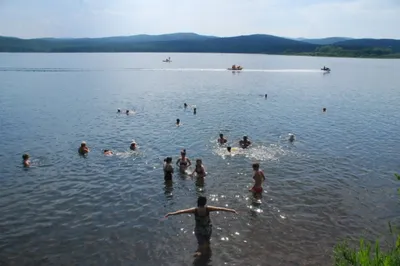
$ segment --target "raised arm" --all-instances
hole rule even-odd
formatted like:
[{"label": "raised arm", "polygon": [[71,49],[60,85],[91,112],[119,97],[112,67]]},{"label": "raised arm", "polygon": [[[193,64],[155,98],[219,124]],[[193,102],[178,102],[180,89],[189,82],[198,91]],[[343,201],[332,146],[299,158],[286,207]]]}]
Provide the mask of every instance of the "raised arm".
[{"label": "raised arm", "polygon": [[236,210],[222,207],[207,206],[207,209],[210,211],[220,211],[229,212],[237,214],[237,211]]},{"label": "raised arm", "polygon": [[170,213],[166,214],[165,218],[166,217],[167,217],[175,215],[185,214],[187,214],[185,213],[190,214],[195,212],[195,208],[191,208],[189,209],[185,209]]}]

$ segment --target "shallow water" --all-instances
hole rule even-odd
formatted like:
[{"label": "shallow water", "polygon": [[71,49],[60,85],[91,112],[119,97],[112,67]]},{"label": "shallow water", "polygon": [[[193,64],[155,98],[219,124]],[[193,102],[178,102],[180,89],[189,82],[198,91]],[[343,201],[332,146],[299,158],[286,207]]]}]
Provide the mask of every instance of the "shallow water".
[{"label": "shallow water", "polygon": [[[399,60],[383,60],[292,57],[259,55],[175,54],[0,54],[0,198],[0,265],[191,265],[330,265],[333,244],[341,238],[365,236],[371,238],[387,236],[387,221],[398,222],[399,211],[393,172],[400,172],[400,114],[398,107],[400,97]],[[207,260],[194,261],[191,255],[196,248],[193,232],[194,218],[187,215],[162,218],[167,212],[194,206],[198,195],[207,195],[210,205],[234,207],[240,214],[213,213],[212,257]],[[197,187],[192,179],[175,174],[172,188],[163,183],[162,162],[167,155],[177,159],[181,148],[186,148],[190,159],[202,158],[208,174],[204,188]],[[259,161],[267,176],[262,204],[253,203],[247,190],[252,184],[251,162]],[[235,150],[232,157],[215,144],[220,132],[224,133],[233,148],[244,134],[253,141],[253,147],[247,151]],[[87,141],[92,152],[86,158],[78,156],[77,150],[82,139]],[[33,166],[29,169],[22,169],[21,156],[25,151],[32,155]],[[223,70],[234,63],[242,65],[246,69],[235,73]],[[116,114],[117,108],[135,110],[133,115]],[[128,151],[132,138],[139,144],[138,152]],[[183,109],[183,102],[197,106],[197,114],[193,115],[191,108]],[[317,70],[324,65],[329,66],[333,73],[324,74]],[[103,156],[102,149],[112,149],[117,155]],[[290,144],[287,139],[289,133],[296,134],[296,141]],[[165,64],[160,61],[168,56],[172,56],[173,63]],[[174,125],[177,118],[183,123],[179,128]]]}]

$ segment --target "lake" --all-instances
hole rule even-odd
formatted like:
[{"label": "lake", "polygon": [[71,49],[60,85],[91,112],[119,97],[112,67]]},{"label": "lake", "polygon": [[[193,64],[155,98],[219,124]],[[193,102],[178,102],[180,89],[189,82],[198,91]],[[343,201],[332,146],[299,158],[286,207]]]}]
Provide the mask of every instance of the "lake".
[{"label": "lake", "polygon": [[[398,184],[393,174],[400,171],[400,81],[399,76],[400,60],[325,58],[231,54],[0,54],[0,240],[0,265],[328,265],[332,263],[332,248],[336,242],[348,237],[357,242],[360,237],[383,239],[389,235],[388,222],[399,223]],[[194,218],[188,215],[163,218],[166,213],[195,206],[198,195],[206,195],[210,205],[234,208],[239,214],[213,213],[212,257],[194,260],[192,255],[197,246],[193,233]],[[175,173],[172,187],[164,185],[162,163],[165,156],[172,156],[175,163],[181,149],[186,149],[189,159],[202,158],[208,174],[204,188],[197,187],[192,179]],[[254,204],[248,190],[252,184],[252,162],[259,162],[267,177],[261,204]],[[228,144],[237,147],[239,139],[246,134],[253,143],[252,148],[230,156],[215,143],[221,131],[228,139]],[[84,139],[92,150],[86,158],[78,155],[77,149]],[[22,153],[31,154],[32,168],[22,168]],[[233,64],[240,64],[245,69],[238,74],[225,70]],[[129,144],[133,139],[139,144],[138,152],[129,152]],[[197,114],[183,107],[184,102],[197,107]],[[115,156],[103,156],[102,149],[113,149]],[[326,75],[318,70],[325,65],[333,70]],[[288,133],[297,135],[293,143],[288,142]],[[176,118],[181,120],[182,126],[175,127]],[[173,63],[162,63],[170,55]],[[123,114],[126,109],[136,111],[129,115]],[[118,107],[123,113],[117,114]]]}]

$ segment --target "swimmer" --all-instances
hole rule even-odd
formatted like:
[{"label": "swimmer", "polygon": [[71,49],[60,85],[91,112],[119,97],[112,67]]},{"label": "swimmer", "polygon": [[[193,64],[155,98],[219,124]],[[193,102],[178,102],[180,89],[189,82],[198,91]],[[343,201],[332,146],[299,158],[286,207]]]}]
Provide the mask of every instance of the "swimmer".
[{"label": "swimmer", "polygon": [[180,119],[177,119],[176,122],[176,126],[180,126]]},{"label": "swimmer", "polygon": [[188,106],[185,102],[184,105],[185,110]]},{"label": "swimmer", "polygon": [[195,168],[191,175],[192,176],[194,176],[195,172],[196,174],[197,179],[204,179],[204,178],[206,175],[206,173],[204,165],[203,166],[202,161],[201,159],[197,159],[196,162]]},{"label": "swimmer", "polygon": [[265,94],[265,98],[266,100],[268,95],[266,94]]},{"label": "swimmer", "polygon": [[82,141],[80,148],[78,150],[79,154],[84,155],[89,153],[90,151],[90,150],[87,146],[85,141]]},{"label": "swimmer", "polygon": [[227,208],[210,206],[206,206],[207,201],[206,197],[198,197],[197,204],[197,208],[185,209],[170,213],[166,214],[165,218],[166,217],[182,214],[193,214],[195,219],[195,228],[194,230],[196,238],[197,238],[198,246],[196,253],[193,255],[196,257],[203,255],[210,250],[210,240],[212,232],[212,225],[211,220],[209,214],[214,211],[218,211],[229,212],[237,214],[237,210]]},{"label": "swimmer", "polygon": [[30,167],[31,162],[30,162],[29,158],[30,158],[29,154],[24,154],[22,155],[23,161],[24,168],[25,167]]},{"label": "swimmer", "polygon": [[164,161],[163,172],[164,170],[164,180],[167,181],[172,181],[173,174],[174,170],[172,164],[172,157],[167,157]]},{"label": "swimmer", "polygon": [[326,108],[323,108],[323,112],[326,112]]},{"label": "swimmer", "polygon": [[243,136],[243,139],[239,141],[239,143],[240,147],[244,149],[249,147],[251,144],[251,142],[249,141],[247,136]]},{"label": "swimmer", "polygon": [[197,113],[197,109],[196,106],[193,110],[193,114],[196,114]]},{"label": "swimmer", "polygon": [[226,137],[225,139],[224,136],[222,133],[220,134],[219,135],[220,139],[219,137],[218,142],[220,144],[225,144],[227,141]]},{"label": "swimmer", "polygon": [[120,113],[122,111],[119,109],[117,109],[117,113]]},{"label": "swimmer", "polygon": [[134,141],[132,141],[130,145],[130,150],[134,150],[132,151],[136,150],[137,146],[136,147],[136,142]]},{"label": "swimmer", "polygon": [[129,115],[129,110],[126,110],[126,114]]},{"label": "swimmer", "polygon": [[290,142],[294,142],[295,138],[295,135],[291,133],[289,133],[289,140]]},{"label": "swimmer", "polygon": [[110,150],[107,149],[103,151],[103,154],[107,156],[113,155],[113,152]]},{"label": "swimmer", "polygon": [[265,180],[265,176],[262,170],[260,170],[260,166],[259,163],[254,163],[252,166],[254,173],[253,180],[254,178],[254,185],[249,191],[253,192],[254,197],[257,199],[261,198],[263,190],[262,185]]},{"label": "swimmer", "polygon": [[229,146],[228,145],[227,150],[230,154],[231,152],[231,147]]},{"label": "swimmer", "polygon": [[191,166],[191,162],[189,158],[186,157],[186,151],[185,149],[181,151],[181,158],[178,159],[176,163],[177,166],[179,166],[179,169],[181,174],[185,174],[188,167]]}]

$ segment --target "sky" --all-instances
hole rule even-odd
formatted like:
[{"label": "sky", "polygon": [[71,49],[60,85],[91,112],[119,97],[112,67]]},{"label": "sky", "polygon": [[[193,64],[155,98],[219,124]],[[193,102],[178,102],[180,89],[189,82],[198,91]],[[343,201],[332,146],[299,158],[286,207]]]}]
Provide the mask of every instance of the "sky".
[{"label": "sky", "polygon": [[203,0],[199,1],[189,0],[0,0],[0,35],[24,38],[49,37],[92,37],[121,36],[141,34],[159,34],[181,32],[192,32],[205,35],[222,36],[232,36],[254,34],[268,34],[286,37],[294,37],[317,38],[337,36],[359,38],[391,38],[400,39],[400,0]]}]

